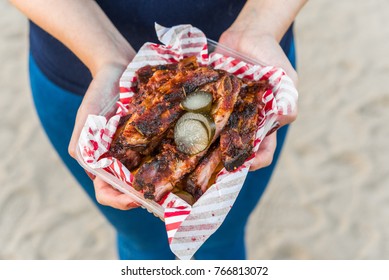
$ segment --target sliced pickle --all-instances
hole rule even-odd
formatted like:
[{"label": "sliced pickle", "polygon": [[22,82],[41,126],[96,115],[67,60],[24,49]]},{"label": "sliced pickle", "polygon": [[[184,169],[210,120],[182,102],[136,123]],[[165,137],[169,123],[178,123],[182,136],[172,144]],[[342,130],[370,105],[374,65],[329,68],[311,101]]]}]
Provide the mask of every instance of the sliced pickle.
[{"label": "sliced pickle", "polygon": [[211,93],[204,91],[197,91],[189,94],[186,97],[181,103],[182,108],[187,111],[191,112],[200,113],[206,113],[210,112],[212,105],[213,97]]},{"label": "sliced pickle", "polygon": [[186,113],[180,118],[185,119],[190,119],[197,120],[203,123],[205,127],[206,127],[208,132],[208,136],[209,142],[211,142],[215,133],[216,127],[216,126],[212,117],[208,114],[200,113],[195,113],[190,112]]},{"label": "sliced pickle", "polygon": [[190,119],[180,118],[175,127],[174,134],[174,139],[178,150],[184,153],[188,154],[193,155],[205,150],[209,144],[209,133],[207,127],[201,121],[194,119]]}]

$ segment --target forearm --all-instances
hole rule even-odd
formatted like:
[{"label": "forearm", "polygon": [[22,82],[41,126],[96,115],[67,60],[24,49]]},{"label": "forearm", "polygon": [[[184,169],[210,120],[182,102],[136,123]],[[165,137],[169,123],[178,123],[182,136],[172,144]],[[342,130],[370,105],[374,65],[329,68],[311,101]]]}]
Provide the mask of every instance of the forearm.
[{"label": "forearm", "polygon": [[136,53],[110,21],[94,0],[87,0],[27,0],[10,0],[17,8],[35,23],[60,41],[70,49],[88,68],[94,76],[103,66],[109,64],[126,65]]},{"label": "forearm", "polygon": [[250,36],[269,35],[274,37],[278,41],[280,41],[282,37],[295,18],[298,13],[307,1],[308,0],[248,0],[238,17],[229,30],[244,35]]}]

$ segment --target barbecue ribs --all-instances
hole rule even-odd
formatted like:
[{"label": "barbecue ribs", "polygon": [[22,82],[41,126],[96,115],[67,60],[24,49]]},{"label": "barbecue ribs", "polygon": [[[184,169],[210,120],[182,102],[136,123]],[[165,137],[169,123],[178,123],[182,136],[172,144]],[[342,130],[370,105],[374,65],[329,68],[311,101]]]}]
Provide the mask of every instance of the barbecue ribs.
[{"label": "barbecue ribs", "polygon": [[264,92],[267,89],[268,85],[267,81],[261,81],[259,82],[247,82],[242,88],[240,92],[232,114],[231,115],[226,126],[220,136],[220,145],[222,161],[227,171],[232,171],[243,164],[248,157],[252,154],[258,121],[259,113],[263,106],[261,99]]},{"label": "barbecue ribs", "polygon": [[[175,185],[187,174],[193,171],[200,160],[207,153],[207,149],[195,155],[188,155],[178,151],[177,147],[170,143],[166,143],[163,147],[161,152],[149,162],[147,162],[141,166],[135,176],[134,184],[135,188],[142,189],[146,197],[155,199],[157,201],[161,199],[167,192],[172,190]],[[211,110],[211,115],[215,122],[216,128],[212,143],[219,137],[220,133],[227,122],[233,110],[240,88],[240,81],[234,76],[223,71],[219,71],[220,78],[215,82],[210,83],[200,89],[210,91],[214,97],[214,104]]]},{"label": "barbecue ribs", "polygon": [[111,144],[110,154],[118,158],[130,170],[137,167],[140,162],[140,157],[149,155],[158,145],[163,138],[168,128],[172,126],[183,113],[180,104],[186,93],[193,91],[196,88],[205,84],[219,79],[219,73],[207,67],[199,67],[195,59],[188,58],[169,66],[147,66],[137,70],[138,80],[137,92],[126,116],[122,117],[120,124]]},{"label": "barbecue ribs", "polygon": [[[135,176],[134,187],[143,193],[145,198],[152,199],[159,201],[170,191],[177,188],[191,194],[197,200],[205,192],[215,175],[215,170],[220,170],[224,166],[228,172],[238,167],[251,155],[258,123],[259,113],[263,105],[261,101],[262,96],[268,85],[266,82],[254,82],[240,79],[225,71],[199,65],[194,56],[173,64],[141,67],[137,72],[137,80],[136,91],[132,102],[129,106],[127,115],[121,118],[118,128],[114,136],[109,153],[120,160]],[[197,90],[211,93],[213,98],[211,110],[209,114],[215,123],[214,133],[206,149],[194,155],[184,153],[178,150],[174,140],[173,127],[184,112],[180,104],[184,100],[185,96]]]}]

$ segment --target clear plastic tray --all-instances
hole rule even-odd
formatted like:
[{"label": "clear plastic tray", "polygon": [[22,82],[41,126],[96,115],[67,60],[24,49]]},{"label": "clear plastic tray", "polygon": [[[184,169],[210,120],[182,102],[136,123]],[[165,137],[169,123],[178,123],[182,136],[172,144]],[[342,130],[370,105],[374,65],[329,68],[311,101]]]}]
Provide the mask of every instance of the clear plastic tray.
[{"label": "clear plastic tray", "polygon": [[[134,189],[103,169],[94,169],[87,165],[83,159],[78,145],[77,144],[76,157],[78,162],[84,169],[93,174],[100,177],[115,188],[124,193],[129,195],[133,200],[140,204],[142,208],[144,208],[162,220],[164,220],[164,208],[159,204],[149,199],[145,199],[142,194]],[[244,61],[251,64],[256,65],[264,66],[264,64],[258,61],[252,59],[237,52],[212,40],[208,39],[208,49],[209,53],[217,52],[218,53]],[[119,92],[117,95],[108,97],[104,100],[101,101],[101,110],[99,115],[108,119],[116,113],[117,107],[117,102],[119,99]]]}]

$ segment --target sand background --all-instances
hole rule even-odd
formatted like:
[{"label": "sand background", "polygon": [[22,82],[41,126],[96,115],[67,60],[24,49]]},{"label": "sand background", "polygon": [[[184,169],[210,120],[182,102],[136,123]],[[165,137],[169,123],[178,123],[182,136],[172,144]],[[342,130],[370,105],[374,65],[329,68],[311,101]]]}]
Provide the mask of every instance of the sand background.
[{"label": "sand background", "polygon": [[[389,259],[389,253],[389,120],[389,55],[389,2],[385,0],[366,1],[362,0],[315,0],[307,4],[296,21],[296,38],[300,79],[299,89],[300,95],[298,120],[292,126],[279,164],[271,182],[260,203],[251,217],[247,233],[249,255],[250,259]],[[0,113],[0,259],[116,259],[114,231],[99,214],[62,165],[43,132],[33,108],[28,84],[27,65],[27,20],[5,0],[0,0]]]}]

